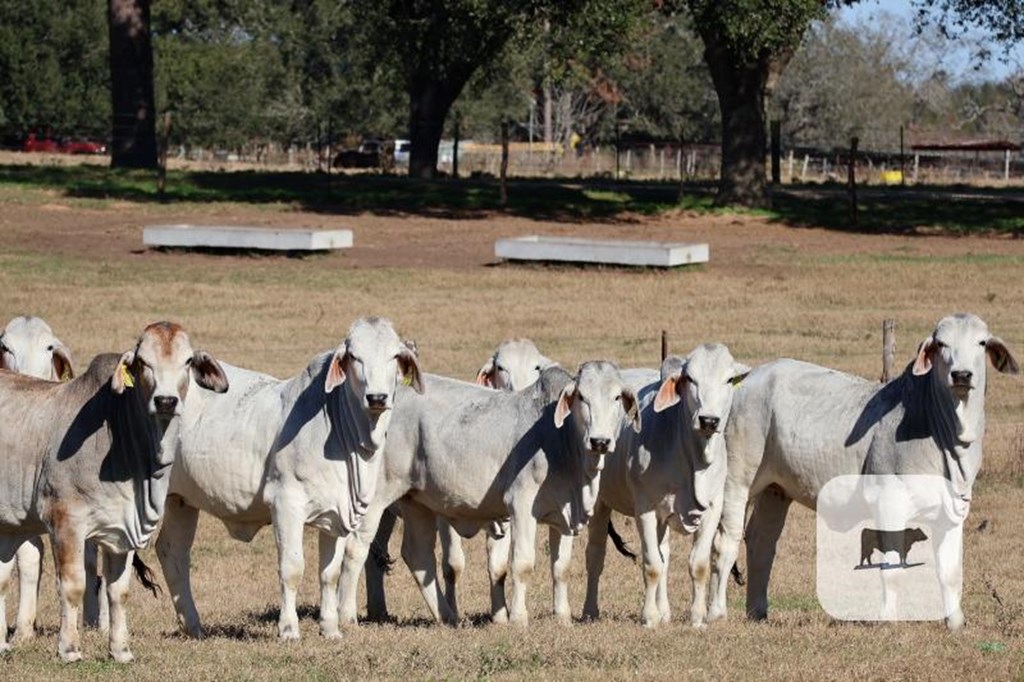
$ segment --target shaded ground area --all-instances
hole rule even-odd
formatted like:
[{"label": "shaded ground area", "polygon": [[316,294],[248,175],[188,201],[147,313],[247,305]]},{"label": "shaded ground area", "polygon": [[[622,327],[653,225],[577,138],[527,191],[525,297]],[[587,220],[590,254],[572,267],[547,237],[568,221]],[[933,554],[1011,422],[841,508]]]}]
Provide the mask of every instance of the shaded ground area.
[{"label": "shaded ground area", "polygon": [[[612,181],[608,179],[553,180],[549,179],[510,179],[508,206],[501,205],[498,181],[492,178],[426,181],[391,175],[244,171],[228,172],[170,171],[161,202],[153,172],[114,170],[100,166],[28,165],[0,165],[0,186],[47,189],[69,198],[170,204],[231,202],[252,205],[284,204],[323,215],[415,215],[445,218],[484,218],[494,213],[560,222],[627,220],[636,215],[656,215],[679,210],[693,210],[713,214],[714,185],[702,183]],[[787,226],[814,226],[843,231],[904,234],[926,229],[960,233],[1024,231],[1024,188],[988,188],[961,186],[860,187],[857,223],[852,222],[845,186],[837,184],[786,185],[774,191],[771,210],[757,213]]]}]

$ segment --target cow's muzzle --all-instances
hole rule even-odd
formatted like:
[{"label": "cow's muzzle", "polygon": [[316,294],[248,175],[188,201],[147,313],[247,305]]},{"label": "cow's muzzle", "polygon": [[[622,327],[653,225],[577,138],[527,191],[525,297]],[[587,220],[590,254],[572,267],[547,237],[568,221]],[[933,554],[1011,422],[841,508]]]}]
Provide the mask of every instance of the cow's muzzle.
[{"label": "cow's muzzle", "polygon": [[972,384],[973,374],[971,371],[958,370],[950,372],[951,382],[951,390],[960,400],[966,400],[970,392],[974,388]]},{"label": "cow's muzzle", "polygon": [[163,417],[172,417],[176,415],[177,407],[179,403],[179,398],[175,396],[154,396],[153,401],[156,414]]},{"label": "cow's muzzle", "polygon": [[699,416],[698,421],[700,434],[705,438],[709,438],[717,432],[721,421],[719,417],[713,416]]}]

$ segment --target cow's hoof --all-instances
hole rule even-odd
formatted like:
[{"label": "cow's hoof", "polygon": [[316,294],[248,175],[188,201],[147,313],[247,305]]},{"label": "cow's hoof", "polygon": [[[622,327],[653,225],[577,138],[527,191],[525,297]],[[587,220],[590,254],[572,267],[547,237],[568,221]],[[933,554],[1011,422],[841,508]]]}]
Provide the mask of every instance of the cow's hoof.
[{"label": "cow's hoof", "polygon": [[492,623],[499,625],[507,625],[509,622],[508,612],[503,609],[495,613],[491,616]]},{"label": "cow's hoof", "polygon": [[12,647],[10,643],[5,641],[6,642],[0,642],[0,656],[6,655],[11,653]]},{"label": "cow's hoof", "polygon": [[528,626],[528,616],[525,614],[511,614],[509,618],[509,623],[514,626],[520,627],[524,627],[524,628]]},{"label": "cow's hoof", "polygon": [[553,615],[560,626],[567,627],[571,627],[573,623],[572,624],[572,619],[570,614],[566,613],[557,613]]},{"label": "cow's hoof", "polygon": [[965,619],[961,610],[959,610],[945,619],[946,626],[950,632],[956,632],[962,629],[965,624]]},{"label": "cow's hoof", "polygon": [[16,643],[20,643],[29,641],[35,638],[35,631],[33,627],[22,628],[18,627],[15,631],[11,640]]},{"label": "cow's hoof", "polygon": [[83,657],[81,650],[72,650],[70,651],[60,652],[60,657],[63,663],[75,663],[81,661]]},{"label": "cow's hoof", "polygon": [[125,649],[120,651],[110,651],[111,658],[117,663],[122,664],[132,663],[134,661],[134,657],[130,650]]},{"label": "cow's hoof", "polygon": [[288,624],[279,626],[279,641],[298,641],[300,638],[300,634],[297,625]]}]

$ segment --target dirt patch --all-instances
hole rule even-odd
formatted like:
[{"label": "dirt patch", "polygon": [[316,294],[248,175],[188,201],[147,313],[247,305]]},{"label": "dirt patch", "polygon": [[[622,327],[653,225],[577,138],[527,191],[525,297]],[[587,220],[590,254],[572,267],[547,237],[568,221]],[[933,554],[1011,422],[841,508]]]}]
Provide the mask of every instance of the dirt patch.
[{"label": "dirt patch", "polygon": [[[809,254],[908,253],[919,255],[947,255],[964,253],[1024,253],[1024,241],[1000,237],[961,237],[938,235],[859,235],[813,228],[791,228],[758,216],[728,216],[698,215],[688,212],[654,217],[636,216],[611,222],[547,222],[497,214],[465,219],[364,214],[344,216],[276,208],[228,205],[159,206],[119,202],[97,208],[80,201],[55,202],[50,200],[43,204],[5,203],[0,227],[5,243],[16,249],[105,260],[126,258],[195,260],[212,258],[202,254],[164,254],[143,248],[142,227],[155,224],[240,225],[286,228],[353,229],[354,247],[329,256],[334,264],[357,268],[396,267],[475,268],[496,262],[492,245],[499,238],[534,234],[665,241],[709,242],[712,262],[718,268],[747,260],[760,249],[785,249]],[[227,263],[233,258],[211,256]]]}]

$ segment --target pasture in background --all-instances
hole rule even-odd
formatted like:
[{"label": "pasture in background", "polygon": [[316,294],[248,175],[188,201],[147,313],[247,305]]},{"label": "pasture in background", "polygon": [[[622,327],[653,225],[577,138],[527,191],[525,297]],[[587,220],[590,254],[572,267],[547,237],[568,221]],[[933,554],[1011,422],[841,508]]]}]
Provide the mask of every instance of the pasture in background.
[{"label": "pasture in background", "polygon": [[[336,345],[355,316],[384,314],[418,344],[423,370],[470,380],[498,341],[513,334],[532,337],[544,353],[571,368],[585,358],[610,358],[625,366],[658,366],[661,328],[669,331],[672,352],[685,352],[702,341],[725,341],[738,361],[753,365],[785,354],[869,377],[881,374],[881,320],[897,319],[897,365],[901,368],[941,316],[960,309],[977,313],[1018,353],[1023,353],[1024,243],[1004,237],[924,236],[947,216],[977,229],[991,225],[975,215],[988,207],[922,199],[908,225],[931,227],[873,235],[823,229],[809,210],[806,229],[783,226],[781,214],[724,214],[691,210],[636,210],[652,192],[672,196],[678,187],[627,183],[609,190],[624,201],[588,197],[589,187],[527,184],[507,214],[493,211],[492,185],[405,185],[389,190],[392,178],[352,179],[335,186],[333,202],[303,200],[302,192],[259,176],[212,176],[238,184],[226,189],[204,184],[204,176],[184,174],[166,205],[153,200],[151,181],[125,172],[0,168],[0,283],[4,318],[28,311],[48,319],[81,368],[98,352],[127,349],[144,323],[165,318],[180,320],[217,358],[280,376],[295,374],[315,353]],[[142,679],[193,678],[372,678],[678,675],[701,678],[781,676],[929,678],[943,676],[1001,679],[1018,673],[1024,642],[1024,581],[1013,558],[1024,552],[1024,400],[1019,379],[999,376],[990,381],[986,456],[965,531],[965,632],[950,636],[940,622],[866,626],[831,622],[814,599],[814,514],[795,508],[781,542],[771,587],[771,621],[761,626],[742,622],[742,588],[730,587],[731,620],[698,633],[687,626],[686,542],[675,536],[669,586],[674,622],[653,632],[639,626],[642,586],[639,567],[610,551],[602,583],[602,621],[565,629],[551,619],[544,544],[528,601],[533,620],[527,631],[484,625],[488,599],[483,539],[467,541],[468,563],[461,594],[468,624],[454,629],[432,626],[414,583],[400,562],[388,579],[389,605],[398,622],[346,630],[341,642],[324,642],[316,635],[316,572],[308,569],[300,593],[300,644],[276,642],[277,582],[273,535],[265,529],[250,546],[231,540],[217,521],[203,517],[193,552],[193,589],[211,635],[202,643],[181,639],[168,597],[155,600],[133,584],[129,620],[137,664],[124,670],[105,660],[105,638],[91,630],[84,635],[85,664],[63,669],[55,657],[57,609],[49,558],[40,601],[42,635],[4,660],[5,674],[22,679],[78,677],[96,673]],[[492,266],[494,237],[536,233],[709,242],[713,261],[697,269],[666,272],[604,268]],[[181,221],[353,229],[356,247],[349,252],[302,259],[152,253],[141,249],[141,225]],[[573,615],[579,616],[586,583],[581,539],[568,577]],[[315,566],[315,537],[307,533],[306,566]],[[636,548],[634,523],[620,519],[623,536]]]}]

